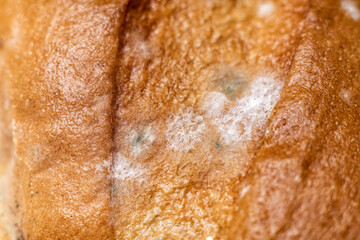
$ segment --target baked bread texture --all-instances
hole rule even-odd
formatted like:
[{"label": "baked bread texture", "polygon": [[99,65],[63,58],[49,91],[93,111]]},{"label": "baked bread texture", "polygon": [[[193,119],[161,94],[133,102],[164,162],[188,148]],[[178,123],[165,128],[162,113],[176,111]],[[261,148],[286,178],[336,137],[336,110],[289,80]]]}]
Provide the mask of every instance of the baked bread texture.
[{"label": "baked bread texture", "polygon": [[62,239],[207,239],[360,239],[360,0],[72,0],[1,0],[0,5],[0,170],[1,177],[0,204],[0,239]]}]

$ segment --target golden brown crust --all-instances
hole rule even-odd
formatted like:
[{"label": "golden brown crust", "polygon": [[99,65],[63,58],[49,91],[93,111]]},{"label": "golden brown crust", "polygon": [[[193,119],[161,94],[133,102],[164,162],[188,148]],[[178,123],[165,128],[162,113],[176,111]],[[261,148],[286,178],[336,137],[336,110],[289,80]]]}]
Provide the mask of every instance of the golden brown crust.
[{"label": "golden brown crust", "polygon": [[8,24],[10,16],[6,13],[7,7],[6,1],[3,1],[0,6],[0,20],[2,24],[0,26],[0,175],[2,174],[10,160],[11,151],[11,147],[12,143],[11,138],[10,119],[9,114],[9,101],[8,92],[5,69],[5,56],[4,52],[5,44],[5,40],[9,32],[9,24]]},{"label": "golden brown crust", "polygon": [[[234,201],[239,193],[242,180],[251,165],[252,158],[262,140],[263,129],[253,129],[260,132],[244,142],[233,141],[225,143],[213,122],[223,119],[204,116],[203,104],[209,93],[218,92],[229,100],[228,109],[237,107],[236,98],[242,98],[250,88],[251,82],[260,75],[274,74],[275,82],[283,82],[283,77],[287,75],[308,5],[302,1],[275,1],[277,17],[263,18],[257,14],[261,1],[180,1],[164,2],[158,1],[133,1],[129,6],[125,23],[117,81],[118,90],[116,135],[115,139],[116,153],[121,155],[113,160],[125,164],[118,170],[131,172],[116,182],[114,203],[115,207],[117,239],[134,239],[139,236],[143,238],[160,237],[173,239],[200,238],[212,237],[225,239],[237,206]],[[186,134],[192,121],[196,129],[196,125],[204,132],[195,136],[194,149],[190,149],[191,141],[184,140],[186,145],[175,140],[179,137],[170,130]],[[149,138],[139,144],[135,139],[147,134]],[[144,149],[140,154],[134,153],[142,144]],[[227,90],[228,86],[236,88],[232,93]],[[209,130],[201,129],[202,124],[206,125]],[[175,148],[172,144],[179,145],[180,151]],[[231,124],[240,124],[235,121]]]},{"label": "golden brown crust", "polygon": [[[214,0],[130,1],[69,1],[18,1],[13,4],[12,38],[6,44],[6,68],[9,72],[14,140],[16,145],[16,200],[18,223],[23,238],[28,239],[356,239],[360,234],[360,190],[359,147],[360,124],[359,115],[360,23],[339,0],[253,1]],[[360,1],[352,1],[349,6],[360,6]]]},{"label": "golden brown crust", "polygon": [[269,122],[268,133],[265,137],[264,144],[258,153],[255,162],[253,175],[249,176],[245,184],[249,185],[250,189],[245,198],[241,200],[237,219],[233,224],[233,236],[240,236],[244,239],[358,239],[360,232],[360,222],[358,217],[360,213],[360,171],[359,167],[360,153],[359,149],[360,117],[359,105],[360,97],[359,84],[360,50],[360,23],[356,22],[341,11],[338,1],[312,1],[306,20],[304,32],[296,52],[288,78],[280,100],[274,110]]},{"label": "golden brown crust", "polygon": [[10,203],[14,199],[10,199],[12,195],[10,191],[11,182],[11,170],[13,154],[13,147],[11,126],[9,112],[9,101],[8,90],[5,66],[5,42],[9,34],[9,23],[12,15],[9,12],[8,2],[4,0],[0,4],[0,240],[7,240],[15,238],[14,220],[11,211]]},{"label": "golden brown crust", "polygon": [[126,1],[21,1],[13,2],[16,14],[13,24],[13,40],[8,45],[7,62],[10,73],[12,112],[17,159],[15,169],[17,182],[16,193],[18,210],[17,214],[22,235],[26,239],[110,239],[112,235],[110,220],[110,180],[106,169],[98,169],[99,164],[107,164],[110,160],[112,144],[111,140],[112,132],[111,122],[112,78],[115,57],[118,45],[118,36]]}]

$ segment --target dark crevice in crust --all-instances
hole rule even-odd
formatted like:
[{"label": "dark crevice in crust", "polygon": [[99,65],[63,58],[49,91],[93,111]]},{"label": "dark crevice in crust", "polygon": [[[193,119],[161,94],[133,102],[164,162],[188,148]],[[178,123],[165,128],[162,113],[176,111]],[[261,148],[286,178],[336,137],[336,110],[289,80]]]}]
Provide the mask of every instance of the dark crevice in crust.
[{"label": "dark crevice in crust", "polygon": [[115,227],[114,225],[116,221],[116,216],[114,206],[114,192],[115,184],[113,176],[113,169],[115,161],[117,147],[116,146],[116,130],[118,126],[117,123],[117,111],[119,107],[118,104],[118,98],[120,93],[117,80],[117,77],[119,69],[119,64],[121,64],[121,60],[119,59],[121,54],[123,36],[123,32],[125,28],[127,11],[129,6],[133,0],[126,0],[125,6],[120,10],[124,11],[119,15],[119,20],[117,21],[121,22],[119,27],[118,38],[118,48],[117,53],[115,57],[113,73],[112,74],[113,90],[111,104],[112,111],[111,122],[112,129],[111,130],[112,149],[111,150],[111,163],[109,172],[110,176],[110,189],[109,187],[110,195],[110,212],[111,210],[110,217],[111,217],[110,221],[111,227],[112,239],[116,239],[115,231]]}]

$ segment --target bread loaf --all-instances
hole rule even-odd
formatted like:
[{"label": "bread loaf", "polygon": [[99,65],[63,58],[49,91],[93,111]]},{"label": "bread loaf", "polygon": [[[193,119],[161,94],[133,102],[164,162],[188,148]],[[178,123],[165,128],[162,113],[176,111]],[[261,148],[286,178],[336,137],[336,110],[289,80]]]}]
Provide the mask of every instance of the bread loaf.
[{"label": "bread loaf", "polygon": [[360,235],[360,60],[360,1],[354,0],[161,0],[31,0],[3,0],[0,23],[0,59],[1,163],[8,188],[0,192],[0,222],[3,226],[4,238],[32,239],[214,239],[358,239]]}]

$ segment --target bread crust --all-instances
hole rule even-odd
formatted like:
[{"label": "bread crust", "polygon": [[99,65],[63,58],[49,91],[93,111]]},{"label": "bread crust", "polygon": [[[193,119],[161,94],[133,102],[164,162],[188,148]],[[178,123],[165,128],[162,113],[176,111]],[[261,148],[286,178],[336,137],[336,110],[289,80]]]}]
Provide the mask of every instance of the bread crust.
[{"label": "bread crust", "polygon": [[342,11],[338,1],[312,1],[306,17],[305,27],[294,58],[281,98],[277,104],[269,121],[268,133],[264,139],[264,144],[259,151],[254,162],[253,174],[248,177],[247,184],[251,187],[246,196],[239,201],[240,210],[232,226],[233,232],[231,236],[240,236],[245,239],[358,239],[360,235],[359,206],[360,195],[359,142],[358,138],[360,131],[360,112],[358,107],[360,98],[359,83],[360,57],[359,24]]},{"label": "bread crust", "polygon": [[[16,0],[12,6],[11,36],[5,46],[6,61],[4,68],[8,73],[16,159],[15,170],[15,206],[20,236],[25,239],[357,239],[360,234],[360,170],[359,166],[360,150],[360,82],[358,78],[360,67],[360,23],[348,6],[337,0],[254,1],[213,0],[133,1],[47,1],[43,0],[25,1]],[[360,6],[359,0],[349,6]]]},{"label": "bread crust", "polygon": [[21,238],[29,239],[112,239],[110,201],[111,183],[106,166],[110,165],[112,144],[112,93],[113,85],[112,78],[115,58],[118,47],[118,37],[127,1],[38,1],[14,1],[13,5],[15,14],[13,25],[13,39],[7,45],[7,66],[10,72],[10,86],[14,137],[17,158],[15,167],[17,215]]},{"label": "bread crust", "polygon": [[[119,171],[126,172],[115,179],[114,213],[116,220],[116,239],[156,238],[183,239],[205,239],[210,236],[216,239],[226,239],[238,206],[235,201],[242,189],[242,184],[250,169],[255,155],[261,145],[267,116],[253,121],[252,111],[241,115],[242,107],[238,100],[260,102],[258,111],[262,113],[262,96],[250,98],[253,84],[264,77],[266,83],[264,88],[280,88],[289,70],[297,42],[303,27],[303,20],[308,7],[305,1],[275,1],[277,17],[269,18],[259,17],[257,12],[262,1],[210,1],[182,1],[168,3],[152,1],[132,1],[128,7],[116,81],[118,88],[114,164],[121,163]],[[209,97],[213,92],[226,99],[223,112],[214,117],[207,114]],[[229,137],[223,136],[221,128],[227,129],[229,125],[241,128],[254,128],[246,138],[241,129],[236,133],[244,139],[233,138],[230,128]],[[136,138],[143,135],[149,136],[143,142],[137,143]],[[274,100],[278,97],[280,91],[274,90]],[[137,150],[142,146],[143,150],[137,155]],[[226,115],[227,119],[221,118],[222,113]]]},{"label": "bread crust", "polygon": [[14,199],[12,199],[11,184],[11,169],[13,162],[13,147],[11,125],[11,120],[9,114],[9,106],[10,108],[8,87],[5,64],[5,44],[6,40],[9,36],[10,29],[9,24],[12,15],[9,12],[8,2],[4,0],[0,4],[0,78],[0,239],[5,240],[14,239],[16,235],[14,224],[14,220],[11,209],[11,204]]}]

